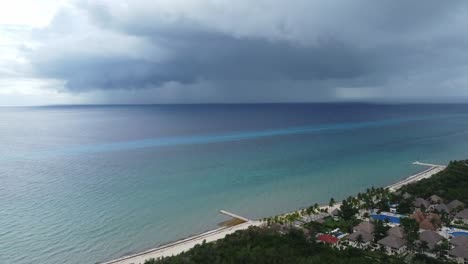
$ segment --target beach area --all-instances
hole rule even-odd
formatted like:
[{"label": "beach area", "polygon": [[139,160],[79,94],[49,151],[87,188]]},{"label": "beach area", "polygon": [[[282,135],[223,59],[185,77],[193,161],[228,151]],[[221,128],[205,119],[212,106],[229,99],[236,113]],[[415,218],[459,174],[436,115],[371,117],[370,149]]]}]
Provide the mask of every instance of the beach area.
[{"label": "beach area", "polygon": [[[208,231],[204,233],[187,238],[165,245],[138,253],[125,256],[106,262],[99,262],[102,264],[143,264],[147,259],[167,257],[177,255],[190,249],[199,244],[211,242],[222,239],[227,235],[231,234],[239,230],[244,230],[254,226],[260,226],[264,225],[264,222],[260,220],[252,220],[221,210],[221,212],[247,221],[233,226],[224,227]],[[429,168],[408,177],[398,182],[385,187],[386,188],[393,192],[405,185],[413,183],[430,177],[446,168],[446,166],[433,164],[423,163],[417,161],[412,164],[415,165],[426,166]],[[326,210],[330,213],[334,210],[340,207],[341,203],[336,203],[331,206],[327,205],[320,205],[319,210]],[[284,216],[295,213],[300,213],[303,209],[298,210],[283,214],[282,216]]]},{"label": "beach area", "polygon": [[423,179],[428,178],[437,173],[445,169],[446,167],[447,166],[424,163],[422,163],[417,161],[413,163],[415,165],[428,166],[429,168],[423,171],[411,176],[404,179],[394,184],[390,185],[385,188],[387,188],[391,191],[395,191],[404,185],[412,183]]},{"label": "beach area", "polygon": [[252,226],[258,226],[262,225],[262,221],[249,220],[249,221],[230,227],[226,227],[220,228],[213,230],[191,237],[181,240],[156,248],[135,254],[126,256],[110,261],[106,262],[102,262],[102,264],[142,264],[148,259],[166,257],[179,254],[192,248],[196,245],[203,243],[204,240],[206,243],[215,241],[223,238],[227,235],[235,232],[239,230],[243,230],[248,228]]}]

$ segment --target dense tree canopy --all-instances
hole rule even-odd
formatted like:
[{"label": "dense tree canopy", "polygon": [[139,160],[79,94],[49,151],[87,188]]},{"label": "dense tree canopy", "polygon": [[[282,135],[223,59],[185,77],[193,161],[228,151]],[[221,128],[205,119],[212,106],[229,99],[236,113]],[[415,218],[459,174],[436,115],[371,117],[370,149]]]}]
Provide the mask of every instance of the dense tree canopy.
[{"label": "dense tree canopy", "polygon": [[199,245],[188,251],[180,255],[159,260],[149,260],[144,264],[184,264],[209,263],[213,264],[222,263],[266,264],[297,263],[301,263],[306,264],[311,263],[374,263],[378,262],[385,263],[404,263],[401,259],[390,257],[380,253],[368,252],[352,248],[347,250],[336,250],[326,245],[314,243],[314,239],[307,239],[301,230],[294,230],[283,235],[271,229],[263,228],[251,228],[247,230],[240,231],[228,236],[224,239],[216,242]]},{"label": "dense tree canopy", "polygon": [[354,207],[352,203],[347,200],[343,200],[343,201],[340,207],[340,216],[345,220],[349,220],[353,218],[358,211],[359,210],[355,207]]},{"label": "dense tree canopy", "polygon": [[409,246],[411,246],[419,237],[418,230],[419,232],[419,224],[415,219],[411,218],[402,218],[401,221],[401,225],[403,228],[405,233],[405,237],[407,241]]},{"label": "dense tree canopy", "polygon": [[388,231],[390,227],[384,224],[382,221],[378,220],[374,222],[374,238],[375,242],[376,242],[383,238],[387,236],[387,231]]}]

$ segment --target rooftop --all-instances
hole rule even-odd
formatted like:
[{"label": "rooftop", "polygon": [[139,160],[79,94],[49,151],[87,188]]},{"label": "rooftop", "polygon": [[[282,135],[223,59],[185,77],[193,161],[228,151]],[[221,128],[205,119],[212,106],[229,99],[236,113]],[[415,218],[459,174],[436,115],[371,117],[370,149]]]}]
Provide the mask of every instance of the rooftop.
[{"label": "rooftop", "polygon": [[319,240],[325,243],[334,244],[338,242],[339,240],[339,239],[331,235],[327,234],[322,234],[317,237],[318,239]]},{"label": "rooftop", "polygon": [[369,233],[373,233],[374,231],[374,224],[371,223],[367,221],[363,221],[365,222],[362,222],[358,225],[353,228],[355,232],[356,231],[363,231]]},{"label": "rooftop", "polygon": [[412,216],[419,224],[421,229],[432,230],[437,230],[441,223],[441,220],[439,215],[430,213],[429,214],[425,214],[419,210],[416,210],[414,214],[412,214]]},{"label": "rooftop", "polygon": [[449,251],[449,255],[454,256],[459,258],[468,259],[468,246],[458,246],[453,249]]},{"label": "rooftop", "polygon": [[399,227],[400,226],[396,226],[391,228],[387,231],[387,234],[390,236],[399,237],[397,238],[402,238],[404,237],[404,233],[403,228]]},{"label": "rooftop", "polygon": [[435,210],[439,212],[445,211],[446,212],[450,212],[450,210],[446,204],[442,203],[437,205],[434,207],[434,211]]},{"label": "rooftop", "polygon": [[454,200],[450,202],[447,206],[448,206],[450,210],[452,210],[458,207],[463,207],[464,205],[465,204],[458,200]]},{"label": "rooftop", "polygon": [[426,230],[419,234],[419,240],[427,242],[429,248],[432,249],[433,249],[438,242],[444,239],[445,238],[436,232],[430,230]]},{"label": "rooftop", "polygon": [[377,243],[384,246],[390,247],[394,249],[398,249],[406,245],[406,241],[400,238],[392,236],[388,236],[378,241]]},{"label": "rooftop", "polygon": [[468,247],[468,236],[458,236],[456,237],[451,239],[450,242],[452,244],[456,246],[464,246]]},{"label": "rooftop", "polygon": [[364,242],[369,242],[373,240],[374,238],[373,234],[363,231],[358,231],[353,233],[348,236],[347,237],[348,240],[353,241],[357,241],[357,237],[358,238],[360,234],[361,235]]},{"label": "rooftop", "polygon": [[426,208],[430,205],[430,203],[424,199],[422,198],[417,198],[413,201],[412,205],[419,208],[423,206]]},{"label": "rooftop", "polygon": [[464,219],[468,219],[468,209],[465,209],[457,213],[455,217],[458,218]]},{"label": "rooftop", "polygon": [[406,192],[401,196],[405,199],[408,199],[412,197],[411,194],[410,194]]},{"label": "rooftop", "polygon": [[435,195],[430,196],[428,200],[429,200],[433,203],[439,203],[443,201],[444,200],[440,197],[434,194]]},{"label": "rooftop", "polygon": [[339,216],[340,215],[340,211],[339,210],[335,208],[331,213],[332,216]]}]

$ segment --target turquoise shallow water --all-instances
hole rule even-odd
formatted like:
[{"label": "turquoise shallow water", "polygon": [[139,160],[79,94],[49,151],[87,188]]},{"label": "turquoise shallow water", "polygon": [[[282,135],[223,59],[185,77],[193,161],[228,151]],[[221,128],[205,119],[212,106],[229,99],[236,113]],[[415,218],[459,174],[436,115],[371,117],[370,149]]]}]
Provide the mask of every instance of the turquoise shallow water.
[{"label": "turquoise shallow water", "polygon": [[225,218],[217,213],[220,208],[253,218],[267,216],[326,201],[331,197],[340,199],[371,186],[385,186],[422,169],[410,163],[415,160],[437,163],[468,157],[468,107],[463,105],[430,105],[301,104],[297,105],[276,105],[146,106],[6,108],[0,111],[0,263],[93,263],[148,248],[210,229]]}]

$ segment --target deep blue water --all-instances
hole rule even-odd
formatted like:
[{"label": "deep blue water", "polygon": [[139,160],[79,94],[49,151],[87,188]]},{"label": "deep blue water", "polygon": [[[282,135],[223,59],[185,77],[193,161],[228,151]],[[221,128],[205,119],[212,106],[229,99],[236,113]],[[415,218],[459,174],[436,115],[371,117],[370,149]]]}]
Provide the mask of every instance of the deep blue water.
[{"label": "deep blue water", "polygon": [[225,218],[217,213],[220,208],[253,218],[263,217],[327,201],[332,197],[340,199],[373,185],[384,186],[424,169],[410,164],[415,160],[445,164],[450,160],[468,158],[468,105],[383,105],[361,104],[264,104],[260,105],[183,105],[161,106],[115,106],[0,108],[0,263],[94,263],[152,247],[213,228]]}]

